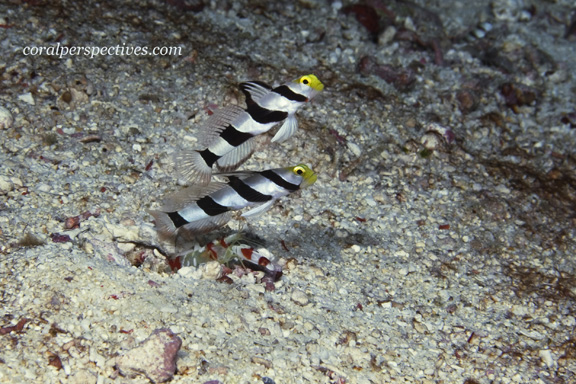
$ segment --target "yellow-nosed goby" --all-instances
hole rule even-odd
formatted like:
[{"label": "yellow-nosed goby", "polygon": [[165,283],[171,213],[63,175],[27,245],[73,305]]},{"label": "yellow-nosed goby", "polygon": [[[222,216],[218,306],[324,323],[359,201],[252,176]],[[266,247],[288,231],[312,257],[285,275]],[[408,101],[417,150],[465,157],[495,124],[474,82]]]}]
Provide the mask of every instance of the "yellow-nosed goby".
[{"label": "yellow-nosed goby", "polygon": [[275,125],[284,121],[284,123],[273,138],[271,142],[281,142],[292,136],[296,131],[298,126],[295,113],[303,104],[309,101],[325,88],[315,75],[309,74],[275,88],[259,81],[241,82],[240,87],[246,98],[246,108],[234,105],[218,109],[205,123],[198,143],[205,149],[199,150],[177,152],[175,162],[180,180],[184,182],[205,185],[209,183],[212,175],[212,169],[215,164],[220,171],[227,172],[235,170],[253,154],[253,137],[268,131]]},{"label": "yellow-nosed goby", "polygon": [[318,177],[307,165],[301,164],[296,166],[267,170],[259,172],[235,172],[222,175],[229,179],[225,182],[213,182],[205,186],[192,186],[171,195],[166,198],[164,205],[157,210],[151,210],[150,214],[154,217],[157,230],[161,238],[166,239],[174,238],[180,231],[184,231],[188,236],[205,233],[215,229],[227,223],[232,217],[232,212],[248,207],[257,206],[241,216],[247,217],[255,215],[265,211],[278,199],[313,184]]}]

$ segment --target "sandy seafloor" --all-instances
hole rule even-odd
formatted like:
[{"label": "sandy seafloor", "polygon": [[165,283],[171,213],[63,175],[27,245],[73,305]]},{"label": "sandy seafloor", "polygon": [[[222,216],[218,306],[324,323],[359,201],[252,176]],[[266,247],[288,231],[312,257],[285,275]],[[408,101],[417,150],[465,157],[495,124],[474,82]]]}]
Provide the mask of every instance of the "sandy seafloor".
[{"label": "sandy seafloor", "polygon": [[[576,38],[568,27],[575,9],[572,1],[458,1],[371,2],[378,9],[380,34],[374,38],[354,17],[341,11],[352,3],[305,0],[292,2],[242,1],[207,1],[201,10],[184,1],[5,1],[0,3],[0,104],[3,108],[0,136],[0,383],[148,383],[150,373],[119,372],[117,357],[128,353],[157,329],[168,328],[182,339],[173,383],[574,383],[576,368],[575,171],[576,125]],[[268,145],[265,140],[242,169],[260,170],[306,162],[318,172],[318,183],[298,195],[286,198],[247,225],[231,221],[228,231],[239,228],[259,238],[284,266],[284,275],[269,292],[256,273],[233,279],[232,285],[215,281],[207,270],[184,269],[174,275],[168,269],[147,210],[157,205],[164,194],[179,189],[169,160],[177,149],[195,148],[196,135],[210,108],[243,101],[235,86],[245,79],[279,83],[313,72],[326,84],[324,94],[298,113],[300,129],[288,142]],[[24,46],[181,46],[182,55],[65,57],[23,55]],[[466,38],[484,20],[494,27],[484,39]],[[65,229],[71,218],[84,214],[78,228]],[[149,371],[159,363],[151,356]]]}]

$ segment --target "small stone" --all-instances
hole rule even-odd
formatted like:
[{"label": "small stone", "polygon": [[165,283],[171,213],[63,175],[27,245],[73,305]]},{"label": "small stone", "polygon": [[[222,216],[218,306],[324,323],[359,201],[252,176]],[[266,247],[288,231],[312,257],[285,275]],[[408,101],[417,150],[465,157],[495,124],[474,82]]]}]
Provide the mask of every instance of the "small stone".
[{"label": "small stone", "polygon": [[272,368],[272,362],[269,360],[255,356],[251,359],[253,363],[262,365],[267,368],[269,369]]},{"label": "small stone", "polygon": [[154,331],[149,338],[145,340],[139,345],[116,359],[116,366],[122,375],[132,378],[142,374],[155,383],[160,383],[168,381],[173,377],[176,370],[176,362],[177,354],[182,344],[182,340],[169,329],[162,328]]},{"label": "small stone", "polygon": [[31,105],[35,105],[35,102],[33,97],[31,93],[28,92],[19,96],[18,95],[18,99]]},{"label": "small stone", "polygon": [[397,30],[394,26],[388,26],[378,37],[378,44],[382,46],[390,44],[393,40],[396,34]]},{"label": "small stone", "polygon": [[115,239],[120,239],[126,241],[135,241],[139,240],[139,231],[138,227],[133,226],[131,227],[109,223],[107,223],[106,228]]},{"label": "small stone", "polygon": [[348,140],[347,145],[349,150],[357,157],[359,157],[362,153],[362,151],[360,147],[356,144],[349,141]]},{"label": "small stone", "polygon": [[520,330],[519,333],[531,339],[536,340],[542,340],[546,337],[541,333],[536,331],[528,330]]},{"label": "small stone", "polygon": [[0,194],[5,194],[9,192],[14,189],[14,185],[9,177],[0,175]]},{"label": "small stone", "polygon": [[5,129],[10,128],[13,122],[13,118],[11,112],[7,109],[1,106],[0,107],[0,129]]},{"label": "small stone", "polygon": [[67,382],[71,384],[96,384],[97,382],[97,377],[93,374],[91,372],[80,370],[70,374],[67,378]]},{"label": "small stone", "polygon": [[222,265],[217,261],[211,261],[209,262],[204,264],[199,267],[199,269],[201,272],[202,279],[212,280],[216,280],[222,276]]},{"label": "small stone", "polygon": [[477,109],[478,105],[478,98],[474,92],[470,90],[466,89],[459,90],[456,95],[456,98],[459,104],[459,108],[462,113],[466,114],[471,112]]},{"label": "small stone", "polygon": [[358,253],[362,250],[360,246],[356,245],[352,245],[351,248],[351,249],[354,253]]},{"label": "small stone", "polygon": [[302,306],[306,306],[309,302],[309,300],[307,296],[303,291],[299,290],[294,290],[291,296],[291,299],[297,304]]},{"label": "small stone", "polygon": [[556,363],[554,359],[550,350],[548,349],[544,349],[546,350],[540,350],[539,352],[539,356],[542,360],[542,361],[548,368],[552,368],[555,367]]},{"label": "small stone", "polygon": [[373,195],[373,198],[376,202],[380,203],[382,203],[386,202],[386,199],[383,193],[377,193]]},{"label": "small stone", "polygon": [[433,150],[437,148],[440,144],[440,142],[437,136],[433,133],[427,133],[421,137],[421,143],[426,149],[430,150]]},{"label": "small stone", "polygon": [[408,16],[404,21],[404,27],[408,30],[412,31],[416,31],[417,29],[412,18]]},{"label": "small stone", "polygon": [[89,102],[89,98],[87,94],[85,92],[78,90],[74,88],[71,88],[70,91],[72,98],[72,102],[76,104],[84,104],[88,102]]}]

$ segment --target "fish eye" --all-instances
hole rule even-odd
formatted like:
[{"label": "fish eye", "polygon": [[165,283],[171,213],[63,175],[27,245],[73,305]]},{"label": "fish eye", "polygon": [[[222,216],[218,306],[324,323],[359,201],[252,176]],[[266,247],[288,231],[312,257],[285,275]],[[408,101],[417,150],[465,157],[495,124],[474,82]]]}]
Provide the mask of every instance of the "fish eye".
[{"label": "fish eye", "polygon": [[308,76],[303,76],[300,80],[301,83],[305,85],[306,85],[310,84],[310,80],[309,80]]},{"label": "fish eye", "polygon": [[298,175],[302,175],[305,171],[303,167],[299,166],[298,166],[294,168],[294,173]]}]

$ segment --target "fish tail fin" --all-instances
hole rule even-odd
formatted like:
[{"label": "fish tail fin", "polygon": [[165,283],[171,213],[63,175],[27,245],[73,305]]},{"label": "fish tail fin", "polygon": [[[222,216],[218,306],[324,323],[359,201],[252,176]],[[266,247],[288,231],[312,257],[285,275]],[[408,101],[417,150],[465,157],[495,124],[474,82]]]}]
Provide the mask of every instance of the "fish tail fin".
[{"label": "fish tail fin", "polygon": [[206,185],[210,182],[212,174],[212,168],[206,162],[202,156],[201,153],[195,150],[190,150],[188,151],[182,151],[177,153],[174,157],[174,161],[176,168],[178,179],[184,184],[195,184]]},{"label": "fish tail fin", "polygon": [[157,210],[148,210],[148,213],[154,217],[155,224],[160,240],[167,240],[175,238],[176,233],[177,229],[167,213]]}]

